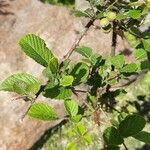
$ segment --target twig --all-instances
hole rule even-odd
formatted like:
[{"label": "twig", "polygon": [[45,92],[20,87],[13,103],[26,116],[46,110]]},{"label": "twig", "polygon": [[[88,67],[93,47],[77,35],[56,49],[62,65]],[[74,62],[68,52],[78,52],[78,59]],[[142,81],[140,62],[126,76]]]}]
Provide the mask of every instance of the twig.
[{"label": "twig", "polygon": [[35,98],[31,100],[31,103],[23,115],[22,114],[21,120],[23,120],[29,111],[32,106],[35,102],[38,97],[44,89],[46,86],[47,85],[41,85],[41,86],[38,92],[36,93]]},{"label": "twig", "polygon": [[112,39],[111,52],[111,56],[115,56],[116,47],[117,41],[117,37],[116,28],[117,24],[114,20],[113,25]]},{"label": "twig", "polygon": [[124,142],[123,145],[125,149],[126,150],[128,150],[127,146],[126,146]]},{"label": "twig", "polygon": [[85,28],[79,37],[72,46],[70,50],[69,49],[68,53],[63,57],[62,64],[66,58],[67,59],[71,56],[73,52],[79,44],[82,39],[86,34],[89,29],[93,24],[95,20],[91,20],[86,24]]}]

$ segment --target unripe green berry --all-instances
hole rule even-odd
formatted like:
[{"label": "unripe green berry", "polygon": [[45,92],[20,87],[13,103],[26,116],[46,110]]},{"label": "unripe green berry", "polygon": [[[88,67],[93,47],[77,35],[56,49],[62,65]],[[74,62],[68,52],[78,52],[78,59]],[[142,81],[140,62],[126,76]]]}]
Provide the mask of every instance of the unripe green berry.
[{"label": "unripe green berry", "polygon": [[106,15],[108,20],[110,21],[114,21],[115,20],[117,16],[116,12],[110,11],[109,12],[108,11]]},{"label": "unripe green berry", "polygon": [[108,19],[106,18],[104,18],[100,20],[100,24],[102,28],[105,27],[107,27],[110,23]]}]

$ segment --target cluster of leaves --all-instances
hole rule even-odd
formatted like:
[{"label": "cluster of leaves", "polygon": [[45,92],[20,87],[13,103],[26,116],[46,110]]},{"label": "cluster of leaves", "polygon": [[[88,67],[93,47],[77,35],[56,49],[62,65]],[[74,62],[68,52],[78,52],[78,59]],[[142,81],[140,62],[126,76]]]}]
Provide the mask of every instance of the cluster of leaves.
[{"label": "cluster of leaves", "polygon": [[[131,84],[130,77],[144,70],[150,70],[150,64],[149,56],[150,50],[150,35],[146,32],[140,31],[139,28],[144,20],[144,16],[148,13],[149,3],[147,0],[142,3],[121,1],[110,1],[90,0],[91,7],[83,12],[79,11],[75,11],[75,15],[89,17],[91,20],[100,19],[100,24],[103,30],[106,31],[113,29],[113,33],[127,39],[133,49],[133,55],[136,61],[133,63],[126,63],[125,56],[121,54],[104,57],[94,52],[91,48],[83,46],[79,46],[72,50],[77,53],[82,57],[81,61],[77,63],[72,62],[68,57],[64,60],[60,62],[41,38],[33,34],[27,34],[20,40],[19,44],[23,52],[28,56],[44,67],[43,74],[47,79],[47,84],[43,86],[39,80],[31,75],[24,73],[19,73],[12,75],[3,81],[0,86],[0,90],[12,92],[16,92],[32,102],[42,93],[47,98],[58,100],[63,100],[66,113],[65,118],[71,122],[74,126],[73,133],[75,137],[75,140],[67,145],[66,150],[72,150],[76,149],[77,144],[82,141],[89,144],[92,142],[92,138],[89,133],[89,130],[82,121],[83,117],[91,116],[96,124],[100,127],[100,113],[101,109],[110,113],[117,112],[117,120],[113,121],[111,127],[106,128],[103,134],[106,149],[119,149],[119,145],[124,144],[124,139],[132,136],[133,137],[150,145],[150,133],[142,131],[146,123],[145,119],[143,117],[136,114],[132,114],[127,110],[123,110],[127,113],[123,113],[122,108],[115,108],[117,105],[116,96],[126,93],[125,89],[121,89],[125,86],[119,84],[121,80],[125,80],[129,81],[125,85]],[[33,103],[27,113],[30,117],[47,121],[60,119],[59,116],[54,108],[44,103]],[[78,96],[79,92],[83,92],[86,98],[83,100],[83,104],[79,105],[76,100],[72,99],[73,95]],[[85,86],[85,90],[79,89],[81,86]],[[116,42],[116,37],[113,41],[114,45]],[[102,23],[105,23],[104,27]]]}]

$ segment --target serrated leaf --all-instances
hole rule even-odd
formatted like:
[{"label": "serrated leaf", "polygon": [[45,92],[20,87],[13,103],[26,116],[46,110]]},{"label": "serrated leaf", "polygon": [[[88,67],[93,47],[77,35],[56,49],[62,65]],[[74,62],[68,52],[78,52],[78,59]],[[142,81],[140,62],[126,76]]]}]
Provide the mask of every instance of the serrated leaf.
[{"label": "serrated leaf", "polygon": [[137,71],[138,70],[138,66],[136,64],[132,63],[130,64],[129,64],[125,66],[121,69],[119,70],[123,73],[133,73]]},{"label": "serrated leaf", "polygon": [[29,116],[33,118],[43,120],[48,120],[46,121],[51,120],[55,120],[57,119],[57,115],[54,109],[55,108],[53,108],[46,104],[42,103],[37,103],[33,104],[28,112],[28,116]]},{"label": "serrated leaf", "polygon": [[133,52],[133,54],[136,60],[141,60],[146,58],[147,56],[147,54],[145,50],[141,48],[137,49],[136,48]]},{"label": "serrated leaf", "polygon": [[79,63],[75,65],[70,74],[70,75],[74,77],[74,80],[72,85],[75,86],[85,82],[89,74],[89,68],[85,63],[79,62]]},{"label": "serrated leaf", "polygon": [[65,86],[63,87],[71,86],[73,82],[74,79],[73,76],[69,75],[65,76],[63,76],[63,77],[60,81],[60,86]]},{"label": "serrated leaf", "polygon": [[134,135],[138,133],[144,128],[146,123],[145,119],[141,116],[137,115],[129,115],[120,123],[119,128],[119,133],[124,137],[128,137]]},{"label": "serrated leaf", "polygon": [[119,145],[123,143],[124,141],[122,137],[118,131],[115,127],[109,127],[106,129],[105,130],[103,134],[103,137],[105,141],[108,145]]},{"label": "serrated leaf", "polygon": [[150,132],[142,131],[140,132],[132,137],[134,137],[134,138],[145,143],[150,145]]},{"label": "serrated leaf", "polygon": [[150,39],[144,39],[143,41],[144,49],[149,52],[150,52]]},{"label": "serrated leaf", "polygon": [[52,57],[49,62],[49,65],[48,66],[53,74],[57,73],[58,69],[58,59],[54,57]]},{"label": "serrated leaf", "polygon": [[99,66],[102,60],[102,57],[101,56],[97,54],[93,54],[90,58],[90,60],[93,66],[95,66],[93,65]]},{"label": "serrated leaf", "polygon": [[110,60],[113,66],[117,68],[122,68],[125,62],[125,60],[124,55],[117,55],[113,57],[110,59]]},{"label": "serrated leaf", "polygon": [[63,102],[65,103],[64,104],[66,111],[71,117],[75,117],[77,115],[78,111],[78,105],[76,101],[72,100],[67,100]]},{"label": "serrated leaf", "polygon": [[76,52],[80,54],[86,58],[88,59],[83,59],[88,62],[89,62],[93,65],[95,65],[95,64],[100,62],[101,60],[101,56],[97,54],[93,54],[92,51],[92,49],[88,47],[78,47],[80,48],[76,48]]},{"label": "serrated leaf", "polygon": [[27,34],[29,35],[25,35],[19,42],[19,46],[20,45],[22,49],[26,54],[27,55],[33,59],[38,63],[46,67],[47,67],[52,57],[54,57],[51,51],[47,48],[45,43],[44,40],[43,40],[39,37],[33,34]]},{"label": "serrated leaf", "polygon": [[70,89],[66,87],[62,87],[57,85],[55,86],[47,86],[43,94],[45,97],[53,99],[63,99],[63,100],[67,99],[71,97],[72,93],[71,89]]},{"label": "serrated leaf", "polygon": [[88,47],[79,47],[78,49],[77,47],[75,51],[83,56],[87,58],[90,58],[92,54],[92,49]]},{"label": "serrated leaf", "polygon": [[82,136],[86,133],[87,129],[84,124],[80,123],[78,123],[76,127],[77,133]]},{"label": "serrated leaf", "polygon": [[40,87],[40,81],[36,78],[31,75],[24,73],[16,73],[18,74],[14,74],[10,76],[3,81],[0,86],[0,90],[3,91],[15,92],[19,94],[26,95],[30,95],[30,94],[34,95],[35,94],[39,91]]}]

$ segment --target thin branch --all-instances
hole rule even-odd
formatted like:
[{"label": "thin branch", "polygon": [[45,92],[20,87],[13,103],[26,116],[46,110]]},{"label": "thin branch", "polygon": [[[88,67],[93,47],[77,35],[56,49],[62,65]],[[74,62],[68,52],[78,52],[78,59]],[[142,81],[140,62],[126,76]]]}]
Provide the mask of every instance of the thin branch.
[{"label": "thin branch", "polygon": [[93,24],[95,20],[91,20],[86,24],[85,28],[79,37],[72,46],[71,48],[63,58],[62,64],[65,59],[69,59],[69,58],[72,54],[73,52],[79,44],[82,39],[86,34],[89,29]]},{"label": "thin branch", "polygon": [[121,80],[118,84],[111,87],[110,88],[109,90],[112,91],[122,88],[126,87],[137,81],[140,77],[144,76],[148,71],[149,70],[144,70],[139,73],[132,76],[131,76],[125,80]]},{"label": "thin branch", "polygon": [[113,25],[112,39],[111,52],[111,56],[115,56],[116,47],[117,43],[117,37],[116,28],[117,24],[114,20]]},{"label": "thin branch", "polygon": [[23,120],[28,113],[30,109],[35,102],[38,97],[41,93],[41,91],[42,93],[47,84],[45,85],[41,85],[40,89],[39,90],[36,94],[34,99],[31,100],[31,103],[28,107],[24,114],[22,115],[21,120]]},{"label": "thin branch", "polygon": [[128,150],[127,146],[126,146],[124,142],[123,145],[125,149],[126,150]]}]

